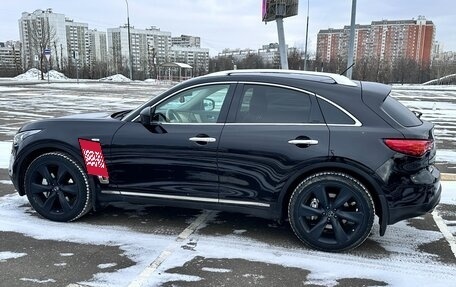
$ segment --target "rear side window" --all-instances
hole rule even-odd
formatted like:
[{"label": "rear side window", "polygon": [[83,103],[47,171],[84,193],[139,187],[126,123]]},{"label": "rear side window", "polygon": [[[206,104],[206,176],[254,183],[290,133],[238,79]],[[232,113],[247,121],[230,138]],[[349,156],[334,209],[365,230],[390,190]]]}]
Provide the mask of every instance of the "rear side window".
[{"label": "rear side window", "polygon": [[382,110],[394,120],[398,123],[403,126],[408,127],[418,126],[422,124],[421,120],[412,112],[406,107],[398,101],[392,97],[388,96],[383,103],[381,107]]},{"label": "rear side window", "polygon": [[341,110],[335,106],[331,104],[325,100],[319,99],[319,103],[323,113],[325,120],[327,124],[335,124],[348,125],[352,125],[356,122],[345,113]]}]

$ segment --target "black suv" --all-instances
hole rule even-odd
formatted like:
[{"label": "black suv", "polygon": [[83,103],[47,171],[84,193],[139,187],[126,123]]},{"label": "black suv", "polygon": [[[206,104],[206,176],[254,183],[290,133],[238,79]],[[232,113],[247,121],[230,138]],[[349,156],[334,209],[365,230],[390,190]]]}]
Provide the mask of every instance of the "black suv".
[{"label": "black suv", "polygon": [[434,167],[436,150],[432,124],[423,120],[390,96],[390,86],[377,83],[354,81],[336,74],[277,70],[237,70],[216,73],[183,82],[134,110],[107,114],[102,113],[77,115],[33,122],[23,126],[14,138],[9,174],[19,194],[26,195],[34,209],[45,218],[56,221],[73,221],[101,204],[114,201],[124,201],[239,212],[275,220],[288,219],[295,234],[308,246],[325,251],[341,251],[356,247],[366,239],[372,228],[375,214],[379,217],[380,235],[384,234],[387,225],[431,211],[439,202],[441,190],[439,170]]}]

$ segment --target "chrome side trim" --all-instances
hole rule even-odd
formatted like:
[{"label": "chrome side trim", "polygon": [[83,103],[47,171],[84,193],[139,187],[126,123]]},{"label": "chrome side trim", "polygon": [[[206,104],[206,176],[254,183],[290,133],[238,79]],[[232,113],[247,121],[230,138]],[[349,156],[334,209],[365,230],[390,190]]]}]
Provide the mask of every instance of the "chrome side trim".
[{"label": "chrome side trim", "polygon": [[229,200],[214,198],[195,197],[187,196],[170,195],[158,194],[145,193],[133,192],[122,191],[102,190],[101,193],[105,194],[109,194],[129,196],[149,197],[151,198],[168,199],[183,200],[200,202],[217,203],[231,204],[240,205],[254,206],[263,207],[270,207],[270,204],[265,203],[245,201]]},{"label": "chrome side trim", "polygon": [[270,207],[270,204],[256,202],[240,201],[234,200],[230,200],[221,199],[220,198],[219,203],[231,204],[242,205],[254,206],[263,207]]},{"label": "chrome side trim", "polygon": [[326,124],[320,123],[319,124],[313,123],[227,123],[224,125],[229,126],[326,126]]}]

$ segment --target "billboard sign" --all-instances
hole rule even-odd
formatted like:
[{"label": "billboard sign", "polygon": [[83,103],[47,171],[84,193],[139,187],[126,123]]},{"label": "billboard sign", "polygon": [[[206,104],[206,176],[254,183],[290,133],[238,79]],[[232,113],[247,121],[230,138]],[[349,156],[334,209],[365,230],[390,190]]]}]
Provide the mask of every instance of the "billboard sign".
[{"label": "billboard sign", "polygon": [[278,18],[284,18],[297,15],[298,13],[298,4],[299,0],[262,0],[262,21],[267,22],[276,20]]}]

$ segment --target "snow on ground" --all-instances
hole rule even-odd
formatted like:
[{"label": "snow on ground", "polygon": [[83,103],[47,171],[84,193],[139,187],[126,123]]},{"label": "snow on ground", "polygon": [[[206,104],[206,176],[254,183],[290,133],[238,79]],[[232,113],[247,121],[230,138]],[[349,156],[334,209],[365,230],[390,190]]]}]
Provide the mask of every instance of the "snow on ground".
[{"label": "snow on ground", "polygon": [[442,194],[440,203],[455,205],[456,205],[456,181],[448,181],[446,182],[442,182]]},{"label": "snow on ground", "polygon": [[393,84],[392,87],[395,90],[431,90],[436,91],[434,90],[449,91],[456,91],[456,85],[432,85],[412,84]]},{"label": "snow on ground", "polygon": [[[18,80],[19,81],[34,81],[41,80],[41,71],[35,68],[31,68],[26,72],[15,77],[14,79]],[[68,79],[64,74],[54,70],[50,70],[52,71],[49,71],[49,79],[54,81],[55,80],[66,80]],[[45,72],[44,77],[47,81],[48,76],[47,72],[46,74]]]},{"label": "snow on ground", "polygon": [[116,226],[106,226],[92,225],[78,222],[72,223],[60,223],[47,221],[30,214],[31,210],[27,201],[26,197],[21,197],[16,194],[7,195],[0,198],[0,232],[17,232],[36,239],[43,240],[52,240],[85,244],[113,246],[118,246],[126,253],[124,254],[137,263],[136,265],[119,270],[115,273],[100,273],[96,275],[95,282],[98,282],[97,286],[125,286],[145,268],[147,267],[150,262],[151,258],[156,258],[169,242],[173,242],[174,238],[170,236],[146,234],[132,231],[127,228]]},{"label": "snow on ground", "polygon": [[128,78],[120,74],[115,74],[117,75],[114,75],[100,79],[100,81],[105,81],[122,82],[128,82],[132,81]]},{"label": "snow on ground", "polygon": [[0,262],[10,259],[14,259],[22,257],[27,255],[27,253],[18,253],[7,251],[4,251],[0,252]]},{"label": "snow on ground", "polygon": [[[157,286],[167,282],[176,280],[191,281],[199,281],[200,277],[167,273],[168,269],[181,266],[198,256],[209,258],[243,259],[305,269],[310,271],[309,279],[311,283],[327,286],[334,286],[337,280],[343,278],[365,278],[373,280],[384,281],[393,286],[416,286],[418,282],[423,286],[449,286],[455,282],[454,265],[440,264],[436,256],[419,250],[419,246],[442,239],[440,231],[420,230],[410,226],[404,221],[389,227],[385,237],[378,237],[378,230],[374,231],[370,238],[390,253],[388,256],[370,257],[354,253],[331,254],[302,248],[278,246],[262,242],[239,235],[217,236],[194,234],[185,242],[177,243],[174,236],[168,236],[136,232],[124,227],[114,226],[103,226],[78,222],[72,223],[60,223],[44,220],[32,215],[26,199],[15,194],[0,197],[0,231],[17,232],[40,240],[53,240],[98,245],[119,246],[137,265],[109,273],[103,271],[109,263],[100,265],[100,272],[87,282],[79,282],[91,286],[126,286],[140,275],[150,263],[172,245],[177,245],[170,255],[146,281],[144,286]],[[202,266],[205,271],[218,273],[231,271],[231,269]],[[189,241],[197,243],[192,250],[181,248],[181,244],[186,245]]]},{"label": "snow on ground", "polygon": [[4,142],[0,141],[0,168],[4,168],[4,169],[8,168],[10,155],[11,154],[12,142]]}]

